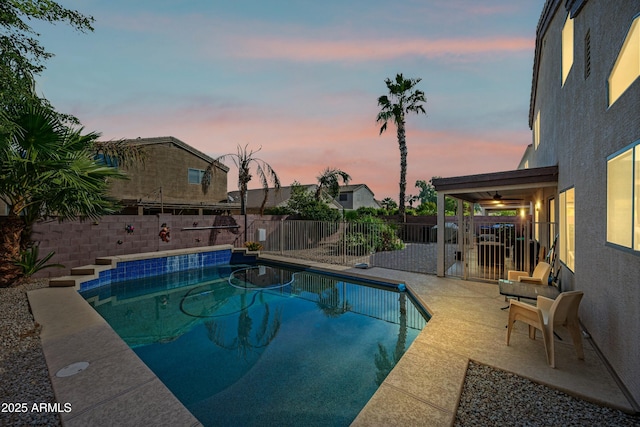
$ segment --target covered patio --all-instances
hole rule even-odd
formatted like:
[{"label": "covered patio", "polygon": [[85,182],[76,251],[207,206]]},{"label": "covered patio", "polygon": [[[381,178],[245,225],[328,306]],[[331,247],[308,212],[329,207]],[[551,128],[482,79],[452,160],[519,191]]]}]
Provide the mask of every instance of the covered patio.
[{"label": "covered patio", "polygon": [[[468,278],[468,245],[473,244],[478,238],[474,224],[474,215],[464,216],[464,202],[479,205],[486,214],[499,210],[517,210],[524,222],[528,220],[529,227],[537,227],[535,230],[528,227],[524,237],[528,242],[523,246],[529,251],[528,241],[535,235],[537,241],[544,247],[548,248],[553,244],[555,232],[554,224],[556,216],[555,200],[557,192],[558,166],[551,166],[472,175],[434,179],[433,184],[438,194],[437,235],[437,275],[441,277],[447,276],[445,253],[445,197],[454,198],[457,202],[458,240],[462,278]],[[527,260],[526,269],[530,268],[530,256],[528,252],[523,259]],[[542,223],[550,224],[546,227],[538,227]]]}]

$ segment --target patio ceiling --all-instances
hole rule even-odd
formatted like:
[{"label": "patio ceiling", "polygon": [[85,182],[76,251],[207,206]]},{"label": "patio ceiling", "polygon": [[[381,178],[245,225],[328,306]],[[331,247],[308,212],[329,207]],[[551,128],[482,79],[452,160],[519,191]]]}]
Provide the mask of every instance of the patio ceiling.
[{"label": "patio ceiling", "polygon": [[533,168],[483,174],[434,179],[433,184],[436,190],[445,194],[445,195],[473,203],[477,203],[486,208],[499,208],[525,206],[534,200],[535,195],[539,189],[547,187],[556,187],[558,178],[558,166],[549,166],[551,167]]}]

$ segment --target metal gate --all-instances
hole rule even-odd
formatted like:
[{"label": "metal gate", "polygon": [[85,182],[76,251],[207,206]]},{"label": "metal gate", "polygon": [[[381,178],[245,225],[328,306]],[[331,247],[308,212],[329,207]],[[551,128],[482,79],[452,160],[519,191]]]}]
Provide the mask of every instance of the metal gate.
[{"label": "metal gate", "polygon": [[464,217],[462,232],[463,237],[460,241],[459,249],[455,254],[455,262],[446,264],[450,266],[446,275],[472,280],[494,281],[506,278],[508,270],[519,270],[531,273],[538,262],[546,259],[547,249],[554,240],[549,237],[555,235],[555,224],[549,223],[534,222],[516,217],[501,217],[477,219],[473,217]]}]

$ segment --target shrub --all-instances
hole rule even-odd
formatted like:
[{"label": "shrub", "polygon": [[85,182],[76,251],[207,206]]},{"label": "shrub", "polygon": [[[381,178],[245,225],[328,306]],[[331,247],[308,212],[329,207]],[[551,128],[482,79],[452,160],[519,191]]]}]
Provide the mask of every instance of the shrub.
[{"label": "shrub", "polygon": [[16,265],[22,268],[23,275],[27,278],[39,271],[46,268],[64,268],[64,265],[56,263],[52,264],[46,264],[52,258],[55,253],[54,251],[51,252],[42,259],[38,259],[39,253],[39,245],[35,245],[21,252],[20,260],[15,261]]},{"label": "shrub", "polygon": [[291,196],[287,203],[286,207],[292,215],[295,215],[296,219],[334,222],[341,220],[341,212],[328,206],[324,201],[315,199],[314,194],[298,183],[294,182],[291,187]]},{"label": "shrub", "polygon": [[380,218],[368,215],[362,217],[357,220],[350,223],[345,232],[345,236],[341,242],[345,247],[348,254],[365,254],[384,251],[399,250],[404,248],[404,243],[398,236],[396,226],[386,223]]},{"label": "shrub", "polygon": [[244,245],[249,251],[259,251],[263,249],[263,245],[262,244],[258,242],[248,241],[249,242],[245,242]]},{"label": "shrub", "polygon": [[290,215],[293,213],[288,207],[284,206],[277,206],[275,207],[265,208],[264,214],[267,215]]},{"label": "shrub", "polygon": [[351,255],[367,255],[373,252],[375,248],[375,244],[371,240],[369,235],[368,237],[365,233],[359,232],[352,232],[347,234],[346,234],[340,243],[345,249],[346,254]]},{"label": "shrub", "polygon": [[359,212],[357,211],[349,210],[344,212],[344,220],[347,221],[357,221],[360,217]]}]

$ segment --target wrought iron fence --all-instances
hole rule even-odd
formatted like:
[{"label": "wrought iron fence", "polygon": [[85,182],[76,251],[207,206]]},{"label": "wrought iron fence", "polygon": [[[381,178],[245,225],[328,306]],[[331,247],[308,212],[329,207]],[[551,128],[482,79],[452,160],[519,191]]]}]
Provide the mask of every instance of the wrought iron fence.
[{"label": "wrought iron fence", "polygon": [[[289,220],[274,221],[268,220],[256,220],[248,224],[246,241],[260,242],[263,252],[277,254],[289,257],[327,263],[352,266],[360,264],[414,272],[436,274],[437,249],[436,242],[437,227],[422,224],[349,222],[332,222]],[[457,249],[457,225],[448,222],[445,235],[446,241],[446,258],[449,265],[455,262],[454,255]],[[236,241],[236,246],[243,246],[242,236]]]}]

